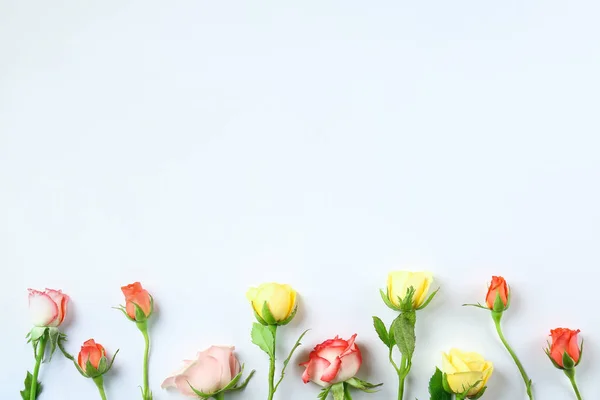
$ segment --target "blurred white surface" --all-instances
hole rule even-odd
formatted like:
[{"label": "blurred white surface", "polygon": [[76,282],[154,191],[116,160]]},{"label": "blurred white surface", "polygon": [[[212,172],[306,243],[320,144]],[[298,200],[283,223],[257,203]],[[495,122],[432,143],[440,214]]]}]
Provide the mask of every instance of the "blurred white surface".
[{"label": "blurred white surface", "polygon": [[[248,340],[253,316],[244,294],[248,286],[271,280],[291,283],[303,299],[296,322],[281,330],[281,359],[303,329],[312,328],[276,397],[280,400],[316,399],[318,387],[301,383],[299,364],[314,345],[331,336],[357,334],[365,361],[359,377],[386,383],[377,395],[357,394],[356,399],[395,399],[396,378],[372,327],[371,315],[380,315],[388,324],[394,315],[378,298],[389,269],[431,269],[442,289],[438,298],[419,315],[417,348],[406,399],[427,399],[427,382],[443,351],[455,346],[481,352],[497,366],[485,399],[525,399],[519,373],[496,337],[491,319],[483,310],[461,307],[462,303],[483,301],[489,276],[502,273],[513,287],[513,304],[504,321],[505,331],[534,381],[536,396],[541,399],[574,399],[567,379],[551,365],[542,351],[549,329],[559,326],[580,328],[587,348],[577,374],[584,397],[600,392],[600,327],[596,301],[600,230],[599,148],[600,70],[598,2],[587,0],[479,1],[383,2],[306,0],[294,5],[281,2],[201,1],[154,2],[140,1],[1,1],[0,5],[0,262],[3,272],[0,398],[17,399],[26,370],[33,368],[32,352],[24,337],[29,329],[26,288],[59,287],[73,297],[65,330],[73,353],[90,336],[111,350],[121,349],[113,374],[106,377],[109,400],[130,400],[140,397],[142,337],[133,324],[110,307],[122,302],[119,286],[139,279],[154,295],[158,312],[152,328],[151,380],[156,400],[178,397],[159,389],[163,378],[198,350],[213,344],[236,344],[241,361],[258,372],[246,391],[231,399],[266,399],[267,357]],[[58,356],[41,370],[45,391],[39,400],[98,398],[93,382],[81,378],[70,362]]]}]

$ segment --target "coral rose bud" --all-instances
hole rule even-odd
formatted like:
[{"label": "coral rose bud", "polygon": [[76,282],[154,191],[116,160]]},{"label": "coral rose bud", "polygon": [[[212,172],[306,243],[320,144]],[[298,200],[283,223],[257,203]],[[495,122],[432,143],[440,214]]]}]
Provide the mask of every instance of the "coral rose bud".
[{"label": "coral rose bud", "polygon": [[193,389],[210,396],[224,388],[239,374],[241,369],[240,364],[233,352],[235,347],[212,346],[208,349],[198,353],[195,360],[185,360],[183,368],[166,379],[161,386],[163,389],[170,388],[174,388],[184,396],[198,397]]},{"label": "coral rose bud", "polygon": [[327,387],[340,382],[345,382],[356,375],[362,363],[362,358],[360,350],[355,343],[356,335],[355,333],[348,341],[336,337],[326,341],[316,346],[309,356],[309,360],[301,365],[306,368],[302,376],[304,383],[311,381],[323,387]]},{"label": "coral rose bud", "polygon": [[[493,276],[488,291],[486,298],[486,304],[489,309],[494,311],[499,312],[505,311],[508,307],[509,297],[509,289],[507,284],[504,278],[499,276]],[[496,300],[499,295],[502,304],[496,304]]]},{"label": "coral rose bud", "polygon": [[87,363],[89,362],[92,367],[97,370],[99,369],[101,359],[107,355],[103,346],[95,342],[94,339],[88,339],[82,346],[80,351],[78,355],[77,362],[83,372],[87,374],[92,371],[87,371]]},{"label": "coral rose bud", "polygon": [[67,313],[67,305],[70,297],[63,293],[59,290],[47,289],[43,292],[31,289],[28,289],[29,293],[29,311],[33,325],[37,327],[57,327],[62,324]]},{"label": "coral rose bud", "polygon": [[[571,369],[579,363],[581,355],[581,348],[578,342],[578,338],[577,336],[580,330],[573,330],[565,328],[558,328],[551,331],[550,337],[552,341],[549,345],[547,353],[554,362],[556,366],[562,369]],[[565,352],[571,360],[567,359],[567,365],[565,365]]]},{"label": "coral rose bud", "polygon": [[[265,283],[256,288],[249,289],[246,296],[251,303],[254,310],[261,323],[271,325],[278,325],[288,323],[294,315],[296,308],[296,301],[297,293],[292,287],[286,284],[270,283]],[[264,309],[266,303],[267,310]]]},{"label": "coral rose bud", "polygon": [[[149,318],[153,311],[153,303],[152,296],[143,288],[139,282],[134,283],[120,288],[125,296],[126,304],[126,314],[132,319],[138,322],[142,322]],[[140,313],[136,313],[136,308],[139,308]]]},{"label": "coral rose bud", "polygon": [[446,377],[447,385],[452,392],[456,394],[462,394],[466,392],[466,398],[477,398],[481,391],[485,389],[487,383],[493,371],[493,365],[490,361],[486,361],[480,354],[473,352],[463,352],[457,349],[451,349],[448,354],[443,354],[442,370]]},{"label": "coral rose bud", "polygon": [[412,304],[414,309],[421,307],[426,300],[433,278],[432,274],[428,272],[393,271],[389,273],[387,281],[387,296],[389,300],[395,308],[399,308],[404,298],[407,294],[407,290],[412,286],[414,290],[414,294],[412,300]]}]

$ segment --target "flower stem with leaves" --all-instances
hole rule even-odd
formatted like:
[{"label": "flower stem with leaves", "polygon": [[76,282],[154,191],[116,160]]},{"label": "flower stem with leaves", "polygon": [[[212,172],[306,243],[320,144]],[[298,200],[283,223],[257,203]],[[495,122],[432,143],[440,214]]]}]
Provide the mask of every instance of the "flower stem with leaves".
[{"label": "flower stem with leaves", "polygon": [[501,320],[504,312],[510,307],[511,297],[511,292],[502,277],[495,277],[492,279],[497,279],[500,283],[505,285],[503,289],[500,285],[499,289],[492,286],[490,287],[486,301],[487,308],[480,304],[463,304],[463,306],[471,306],[491,311],[491,315],[494,322],[497,333],[501,341],[516,365],[521,375],[525,385],[527,395],[530,400],[533,400],[532,385],[532,381],[529,377],[517,355],[508,342],[503,333],[501,325]]},{"label": "flower stem with leaves", "polygon": [[285,375],[285,371],[296,349],[301,345],[301,341],[308,331],[304,331],[300,336],[291,350],[287,358],[284,360],[279,379],[275,383],[276,364],[275,366],[276,356],[276,347],[277,331],[279,326],[287,325],[294,317],[296,313],[296,308],[287,319],[279,322],[275,320],[266,302],[265,302],[260,316],[255,311],[255,316],[259,322],[253,323],[251,334],[252,342],[262,350],[269,356],[268,394],[268,400],[273,400],[275,394]]},{"label": "flower stem with leaves", "polygon": [[[403,400],[405,391],[406,380],[411,370],[416,341],[415,329],[416,321],[416,311],[425,308],[432,300],[439,290],[434,291],[423,304],[415,306],[414,297],[416,289],[412,286],[408,286],[405,297],[398,299],[399,306],[394,305],[391,301],[388,293],[381,291],[381,296],[385,304],[392,309],[401,313],[398,316],[392,323],[388,329],[379,317],[374,316],[373,319],[375,329],[380,339],[388,348],[388,357],[398,376],[398,389],[397,400]],[[399,364],[394,361],[393,355],[393,351],[396,346],[401,354],[401,359]]]},{"label": "flower stem with leaves", "polygon": [[39,339],[34,345],[35,351],[35,364],[32,376],[29,400],[36,400],[38,394],[37,392],[38,376],[41,364],[45,353],[48,336],[47,330]]}]

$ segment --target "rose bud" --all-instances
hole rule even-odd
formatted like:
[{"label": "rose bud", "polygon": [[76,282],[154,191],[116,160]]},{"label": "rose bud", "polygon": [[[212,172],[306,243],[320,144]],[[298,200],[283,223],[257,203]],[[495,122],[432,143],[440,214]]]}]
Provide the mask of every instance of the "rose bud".
[{"label": "rose bud", "polygon": [[444,374],[446,382],[444,383],[447,391],[457,394],[464,394],[468,398],[479,398],[485,390],[487,382],[492,374],[493,370],[493,365],[490,361],[486,361],[480,354],[473,352],[463,352],[457,349],[451,349],[449,354],[443,354],[442,370]]},{"label": "rose bud", "polygon": [[143,288],[139,282],[134,283],[120,288],[125,296],[126,306],[125,308],[127,316],[132,320],[139,322],[144,322],[150,317],[153,311],[153,300],[151,295]]},{"label": "rose bud", "polygon": [[296,301],[297,293],[292,287],[286,284],[270,283],[265,283],[256,288],[249,289],[246,296],[251,303],[258,321],[264,325],[284,325],[290,322],[294,317],[296,310]]},{"label": "rose bud", "polygon": [[[504,278],[499,276],[493,276],[486,297],[486,304],[489,309],[496,312],[503,312],[508,308],[510,295],[508,286]],[[497,304],[496,302],[498,297],[499,299]]]},{"label": "rose bud", "polygon": [[412,309],[417,309],[421,308],[428,303],[428,294],[433,278],[432,274],[428,272],[395,271],[388,274],[387,285],[387,293],[382,295],[387,305],[391,308],[399,311],[410,287],[414,288],[414,293],[412,297]]},{"label": "rose bud", "polygon": [[107,358],[105,348],[101,345],[95,342],[94,339],[88,339],[82,346],[77,358],[77,366],[82,375],[91,378],[96,378],[108,372],[112,366],[115,357],[109,362]]},{"label": "rose bud", "polygon": [[67,313],[67,305],[70,297],[58,290],[47,289],[43,292],[31,289],[28,289],[29,293],[29,310],[33,325],[37,327],[57,327],[61,325]]},{"label": "rose bud", "polygon": [[209,349],[198,353],[195,360],[185,360],[183,368],[166,379],[161,386],[163,389],[174,388],[183,395],[194,397],[200,397],[196,391],[211,397],[231,383],[241,372],[241,367],[239,362],[233,353],[234,347],[211,346]]},{"label": "rose bud", "polygon": [[565,328],[558,328],[551,331],[551,342],[546,352],[557,368],[564,369],[571,369],[579,364],[581,357],[582,350],[578,342],[577,336],[580,330],[573,330]]},{"label": "rose bud", "polygon": [[354,377],[357,373],[362,363],[362,358],[360,350],[355,343],[356,333],[348,340],[343,340],[336,336],[334,339],[330,339],[316,346],[309,356],[309,360],[299,365],[306,367],[302,377],[304,383],[311,381],[323,387],[327,387],[340,382],[344,382]]}]

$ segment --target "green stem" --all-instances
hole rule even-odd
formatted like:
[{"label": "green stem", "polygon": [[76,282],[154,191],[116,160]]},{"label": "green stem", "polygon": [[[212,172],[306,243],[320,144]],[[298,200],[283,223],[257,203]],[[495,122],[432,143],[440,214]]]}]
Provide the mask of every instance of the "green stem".
[{"label": "green stem", "polygon": [[103,377],[101,376],[97,376],[99,377],[93,378],[93,380],[96,385],[98,389],[102,400],[107,400],[106,394],[105,394]]},{"label": "green stem", "polygon": [[502,312],[496,312],[492,311],[492,316],[495,324],[496,330],[500,339],[511,356],[517,366],[525,384],[528,396],[530,400],[533,400],[533,397],[531,389],[531,380],[526,373],[522,364],[518,358],[516,354],[507,341],[503,334],[500,322],[502,317]]},{"label": "green stem", "polygon": [[137,322],[138,329],[142,332],[144,338],[145,344],[143,364],[143,384],[142,395],[144,400],[152,400],[151,393],[149,387],[149,375],[148,371],[149,359],[149,355],[150,343],[147,326],[147,321],[142,322]]},{"label": "green stem", "polygon": [[39,371],[45,352],[47,342],[48,338],[48,331],[46,330],[39,340],[36,346],[36,361],[34,369],[32,378],[30,396],[30,400],[36,400],[37,396],[37,387]]},{"label": "green stem", "polygon": [[564,372],[565,374],[569,379],[571,383],[575,393],[578,400],[582,400],[582,398],[577,385],[575,378],[575,368],[566,370],[565,368]]},{"label": "green stem", "polygon": [[405,384],[406,379],[410,370],[411,366],[410,362],[406,356],[402,355],[401,364],[400,368],[397,370],[399,379],[398,394],[398,400],[402,400],[404,396]]},{"label": "green stem", "polygon": [[224,392],[221,392],[216,394],[212,397],[216,400],[224,400],[225,396]]},{"label": "green stem", "polygon": [[273,400],[275,392],[274,382],[275,368],[276,341],[277,325],[270,325],[268,326],[271,331],[273,335],[274,340],[273,345],[273,354],[270,358],[269,375],[269,391],[268,400]]}]

